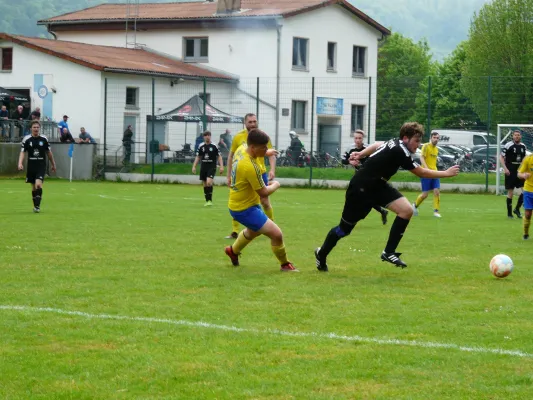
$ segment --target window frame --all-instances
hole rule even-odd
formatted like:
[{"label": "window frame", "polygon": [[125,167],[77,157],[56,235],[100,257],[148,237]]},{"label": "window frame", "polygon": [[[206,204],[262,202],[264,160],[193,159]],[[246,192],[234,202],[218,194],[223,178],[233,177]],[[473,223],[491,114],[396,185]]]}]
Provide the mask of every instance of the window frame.
[{"label": "window frame", "polygon": [[[304,100],[292,100],[291,105],[291,130],[292,130],[298,133],[307,133],[307,119],[308,105],[308,101]],[[303,103],[303,117],[301,121],[296,121],[297,115],[296,111],[296,106]],[[296,126],[296,122],[302,122],[302,126]]]},{"label": "window frame", "polygon": [[[326,71],[329,72],[337,72],[337,49],[338,47],[337,42],[329,42],[328,40],[327,45],[327,60]],[[332,66],[330,68],[330,45],[334,45],[333,54]]]},{"label": "window frame", "polygon": [[[352,54],[352,77],[365,77],[367,69],[367,47],[360,46],[356,45],[353,45]],[[360,62],[361,50],[363,50],[363,62],[362,71],[358,71]],[[357,48],[357,53],[355,52]]]},{"label": "window frame", "polygon": [[[365,116],[366,106],[362,104],[351,104],[350,123],[351,133],[355,132],[358,129],[365,130]],[[354,115],[360,116],[358,112],[354,113],[354,110],[357,110],[357,108],[362,108],[361,115],[360,127],[356,125],[358,121],[354,120]]]},{"label": "window frame", "polygon": [[[209,36],[199,36],[197,37],[183,37],[183,61],[188,62],[207,63],[209,60]],[[190,40],[193,42],[193,56],[187,56],[187,44]],[[201,55],[202,49],[202,41],[206,40],[206,45],[207,55],[203,56]]]},{"label": "window frame", "polygon": [[[296,71],[303,71],[308,72],[309,70],[309,56],[310,42],[309,38],[300,37],[294,36],[293,39],[292,51],[292,55],[291,59],[292,69]],[[305,56],[304,65],[296,65],[294,64],[295,54],[295,47],[296,41],[305,41]],[[299,45],[297,46],[298,52],[300,52],[301,46]]]},{"label": "window frame", "polygon": [[[3,72],[12,72],[13,68],[13,47],[1,47],[0,50],[0,71]],[[8,65],[5,59],[7,58],[9,59],[9,63]],[[6,57],[5,53],[9,53],[9,57]],[[6,67],[9,66],[9,68]]]},{"label": "window frame", "polygon": [[[139,87],[127,86],[126,85],[125,102],[125,107],[131,109],[139,109],[139,91],[140,93]],[[135,104],[128,104],[128,90],[135,90]]]}]

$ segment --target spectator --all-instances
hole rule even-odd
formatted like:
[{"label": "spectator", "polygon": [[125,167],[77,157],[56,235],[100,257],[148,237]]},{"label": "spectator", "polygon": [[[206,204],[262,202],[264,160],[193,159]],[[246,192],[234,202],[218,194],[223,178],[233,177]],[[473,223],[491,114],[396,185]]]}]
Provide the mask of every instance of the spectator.
[{"label": "spectator", "polygon": [[60,136],[60,142],[63,143],[74,143],[75,141],[72,135],[67,128],[63,128],[62,132]]},{"label": "spectator", "polygon": [[62,135],[63,133],[64,128],[66,128],[70,134],[70,130],[68,124],[68,120],[69,118],[66,114],[65,116],[64,114],[63,119],[58,125],[59,134]]},{"label": "spectator", "polygon": [[81,127],[80,129],[79,140],[78,144],[89,143],[96,143],[95,141],[89,133],[87,132],[86,131],[84,127]]},{"label": "spectator", "polygon": [[123,164],[125,165],[130,164],[130,159],[132,151],[133,137],[132,125],[128,125],[126,130],[124,132],[122,141],[125,152],[124,153],[124,157]]},{"label": "spectator", "polygon": [[19,136],[23,136],[24,128],[25,124],[23,122],[26,116],[25,117],[24,109],[22,105],[19,105],[12,115],[12,119],[17,121],[16,126],[19,130]]},{"label": "spectator", "polygon": [[202,134],[198,135],[200,136],[197,136],[195,144],[195,148],[194,149],[195,153],[197,153],[199,147],[204,141]]},{"label": "spectator", "polygon": [[9,118],[9,114],[5,105],[2,105],[0,111],[0,128],[2,131],[1,137],[6,136],[7,138],[7,131],[9,124],[8,122],[7,122]]},{"label": "spectator", "polygon": [[224,134],[221,135],[221,138],[224,142],[228,151],[231,147],[232,141],[231,131],[228,129],[226,129]]},{"label": "spectator", "polygon": [[29,120],[39,120],[41,119],[41,115],[40,108],[38,107],[36,107],[34,111],[30,114]]},{"label": "spectator", "polygon": [[229,153],[229,148],[225,142],[224,139],[224,134],[221,134],[220,137],[218,144],[219,151],[223,159],[224,164],[225,163],[228,155]]},{"label": "spectator", "polygon": [[301,154],[302,148],[304,147],[303,144],[299,138],[299,136],[296,132],[292,131],[290,133],[291,139],[290,148],[293,160],[296,166],[297,164],[298,166],[298,160]]}]

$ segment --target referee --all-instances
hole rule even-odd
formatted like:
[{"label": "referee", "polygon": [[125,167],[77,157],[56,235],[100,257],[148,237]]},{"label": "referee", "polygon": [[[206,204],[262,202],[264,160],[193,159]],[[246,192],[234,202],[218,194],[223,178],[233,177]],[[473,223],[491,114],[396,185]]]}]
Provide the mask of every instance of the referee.
[{"label": "referee", "polygon": [[[501,150],[500,160],[505,172],[505,189],[507,189],[507,199],[506,197],[507,214],[509,219],[513,219],[513,212],[519,219],[521,216],[520,209],[523,203],[523,194],[522,189],[525,182],[518,177],[518,170],[522,161],[526,156],[526,146],[521,141],[521,134],[520,130],[515,130],[512,137],[512,141],[508,142]],[[515,209],[512,212],[512,200],[515,187],[521,190]]]},{"label": "referee", "polygon": [[46,157],[47,155],[51,165],[52,172],[56,172],[56,164],[48,141],[45,136],[40,134],[40,122],[35,120],[30,124],[31,134],[24,137],[21,144],[21,152],[19,156],[18,168],[21,172],[24,168],[23,164],[26,152],[28,155],[26,183],[32,183],[32,196],[34,207],[32,212],[40,213],[40,207],[43,191],[42,187],[44,180],[46,168]]},{"label": "referee", "polygon": [[203,134],[204,142],[200,144],[197,150],[196,157],[192,169],[192,173],[195,174],[198,162],[202,162],[200,170],[200,180],[203,182],[204,194],[206,202],[204,206],[212,206],[213,183],[216,172],[216,162],[218,159],[220,174],[223,174],[224,170],[222,157],[218,148],[215,144],[211,142],[211,132],[206,130]]}]

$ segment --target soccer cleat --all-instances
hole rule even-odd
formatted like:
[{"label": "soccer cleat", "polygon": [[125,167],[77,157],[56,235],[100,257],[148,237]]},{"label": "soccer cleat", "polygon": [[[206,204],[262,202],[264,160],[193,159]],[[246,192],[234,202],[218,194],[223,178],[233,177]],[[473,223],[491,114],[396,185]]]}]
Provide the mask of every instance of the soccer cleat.
[{"label": "soccer cleat", "polygon": [[204,207],[212,206],[212,204],[213,206],[212,201],[206,201],[206,204],[205,202]]},{"label": "soccer cleat", "polygon": [[40,213],[40,207],[34,207],[33,210],[34,213]]},{"label": "soccer cleat", "polygon": [[295,268],[293,264],[289,262],[288,263],[281,265],[280,270],[282,272],[299,272],[299,270]]},{"label": "soccer cleat", "polygon": [[418,216],[418,210],[415,203],[412,203],[413,215],[414,216]]},{"label": "soccer cleat", "polygon": [[434,217],[439,218],[441,218],[441,216],[439,212],[435,211],[434,213]]},{"label": "soccer cleat", "polygon": [[515,208],[513,212],[516,216],[517,218],[521,219],[522,217],[522,216],[519,209],[517,208]]},{"label": "soccer cleat", "polygon": [[384,209],[383,209],[381,214],[382,224],[385,225],[387,224],[387,219],[388,211]]},{"label": "soccer cleat", "polygon": [[231,234],[225,237],[225,239],[237,239],[238,235],[238,233],[236,232],[232,232]]},{"label": "soccer cleat", "polygon": [[231,260],[233,266],[239,266],[239,262],[238,257],[239,255],[234,253],[231,246],[227,246],[225,249],[225,252]]},{"label": "soccer cleat", "polygon": [[514,219],[513,215],[510,215],[510,214],[506,217],[509,219]]},{"label": "soccer cleat", "polygon": [[388,262],[393,264],[397,267],[405,268],[408,266],[398,257],[402,254],[400,253],[386,253],[384,250],[381,255],[382,262],[383,261]]},{"label": "soccer cleat", "polygon": [[314,252],[316,260],[317,269],[322,272],[328,272],[328,267],[326,261],[321,259],[319,255],[320,247],[318,247]]},{"label": "soccer cleat", "polygon": [[524,236],[523,234],[523,240],[528,240],[529,238],[529,234],[525,234]]}]

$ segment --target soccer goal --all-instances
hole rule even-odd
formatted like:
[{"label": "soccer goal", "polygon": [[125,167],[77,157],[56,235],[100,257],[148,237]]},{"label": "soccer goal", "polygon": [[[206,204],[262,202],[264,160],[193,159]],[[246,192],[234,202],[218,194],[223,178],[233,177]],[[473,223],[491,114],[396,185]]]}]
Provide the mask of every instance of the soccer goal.
[{"label": "soccer goal", "polygon": [[519,129],[522,135],[522,141],[526,146],[528,150],[533,149],[533,124],[498,124],[497,129],[497,143],[501,144],[496,148],[496,196],[504,192],[502,191],[503,185],[503,173],[501,170],[501,165],[500,158],[502,145],[511,139],[513,131]]}]

